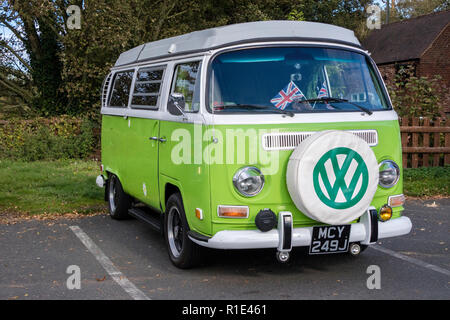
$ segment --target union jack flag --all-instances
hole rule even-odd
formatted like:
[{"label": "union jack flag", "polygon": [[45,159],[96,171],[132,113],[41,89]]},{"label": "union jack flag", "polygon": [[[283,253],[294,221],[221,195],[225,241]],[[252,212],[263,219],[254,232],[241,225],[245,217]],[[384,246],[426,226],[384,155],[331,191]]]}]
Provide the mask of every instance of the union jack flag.
[{"label": "union jack flag", "polygon": [[285,88],[278,93],[275,97],[270,100],[271,103],[275,105],[276,108],[283,110],[297,98],[302,99],[300,98],[305,98],[304,94],[301,91],[295,84],[292,80]]},{"label": "union jack flag", "polygon": [[320,90],[319,91],[317,98],[328,97],[328,93],[325,81],[324,81]]}]

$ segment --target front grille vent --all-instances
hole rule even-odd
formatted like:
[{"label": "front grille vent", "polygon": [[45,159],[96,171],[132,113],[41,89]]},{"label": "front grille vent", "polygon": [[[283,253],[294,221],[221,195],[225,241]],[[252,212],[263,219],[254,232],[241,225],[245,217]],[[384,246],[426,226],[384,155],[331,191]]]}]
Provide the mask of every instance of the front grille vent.
[{"label": "front grille vent", "polygon": [[[268,151],[277,150],[289,150],[294,149],[302,142],[307,138],[316,133],[317,132],[279,132],[277,133],[270,133],[263,135],[262,140],[263,149]],[[369,146],[376,146],[378,143],[378,135],[376,130],[347,130],[367,142]]]}]

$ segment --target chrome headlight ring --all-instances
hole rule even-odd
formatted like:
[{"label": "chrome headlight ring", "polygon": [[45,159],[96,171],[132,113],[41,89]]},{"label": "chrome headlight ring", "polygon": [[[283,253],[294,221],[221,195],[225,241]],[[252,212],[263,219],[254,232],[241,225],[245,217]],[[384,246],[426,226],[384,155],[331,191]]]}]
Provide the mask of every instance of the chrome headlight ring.
[{"label": "chrome headlight ring", "polygon": [[233,177],[233,184],[236,190],[242,195],[246,197],[251,197],[255,196],[260,193],[264,186],[265,180],[264,176],[258,168],[249,166],[250,167],[245,167],[238,170]]},{"label": "chrome headlight ring", "polygon": [[394,186],[398,183],[400,176],[400,169],[399,167],[394,161],[390,160],[383,160],[379,165],[379,185],[384,188],[390,188]]}]

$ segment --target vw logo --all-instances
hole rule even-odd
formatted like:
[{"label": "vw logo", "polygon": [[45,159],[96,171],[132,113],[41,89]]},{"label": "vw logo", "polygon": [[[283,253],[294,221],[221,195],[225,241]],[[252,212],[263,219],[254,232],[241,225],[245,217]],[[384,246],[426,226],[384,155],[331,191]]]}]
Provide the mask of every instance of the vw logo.
[{"label": "vw logo", "polygon": [[323,203],[332,208],[337,209],[346,209],[351,207],[358,203],[363,197],[368,187],[369,181],[369,175],[367,167],[364,161],[360,155],[352,149],[344,147],[339,147],[326,152],[319,160],[313,170],[313,183],[316,194]]}]

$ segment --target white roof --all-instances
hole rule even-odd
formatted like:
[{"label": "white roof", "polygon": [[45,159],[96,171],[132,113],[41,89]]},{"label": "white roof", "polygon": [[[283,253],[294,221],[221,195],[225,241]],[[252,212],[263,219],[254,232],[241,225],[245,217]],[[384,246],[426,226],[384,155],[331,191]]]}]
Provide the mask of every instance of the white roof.
[{"label": "white roof", "polygon": [[179,54],[204,51],[234,44],[260,41],[298,40],[323,41],[340,43],[344,43],[355,46],[361,46],[353,31],[340,27],[332,25],[320,23],[300,21],[260,21],[256,22],[243,23],[208,29],[148,43],[136,47],[121,54],[115,64],[117,66]]}]

